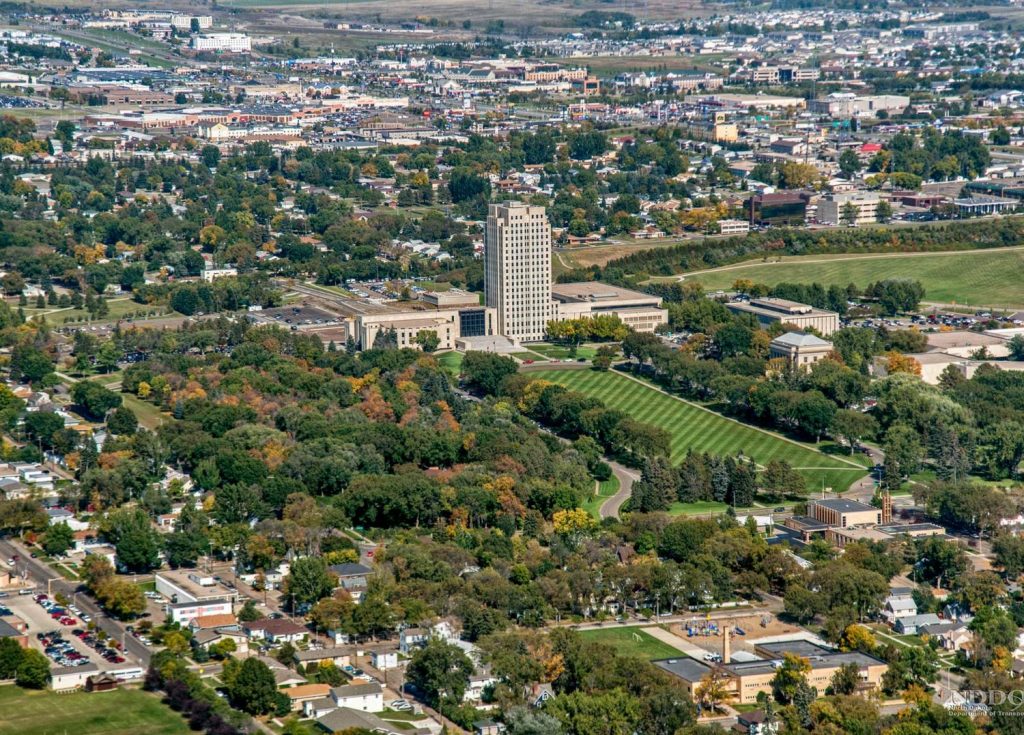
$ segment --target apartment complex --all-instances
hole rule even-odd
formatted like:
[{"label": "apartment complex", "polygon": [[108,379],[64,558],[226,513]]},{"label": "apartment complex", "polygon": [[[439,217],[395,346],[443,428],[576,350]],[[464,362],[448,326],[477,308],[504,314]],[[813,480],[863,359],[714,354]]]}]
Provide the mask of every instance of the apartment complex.
[{"label": "apartment complex", "polygon": [[752,314],[763,328],[775,323],[790,324],[802,329],[812,328],[825,337],[839,329],[839,318],[836,312],[818,309],[809,305],[778,298],[766,297],[745,302],[741,301],[725,304],[732,312]]},{"label": "apartment complex", "polygon": [[879,219],[877,213],[880,200],[878,195],[866,192],[831,193],[822,198],[818,205],[817,218],[820,223],[833,225],[844,224],[855,226],[874,223]]},{"label": "apartment complex", "polygon": [[490,204],[484,238],[485,305],[497,311],[497,332],[515,342],[539,341],[544,338],[547,324],[553,313],[551,294],[551,230],[544,207],[511,201],[500,204]]}]

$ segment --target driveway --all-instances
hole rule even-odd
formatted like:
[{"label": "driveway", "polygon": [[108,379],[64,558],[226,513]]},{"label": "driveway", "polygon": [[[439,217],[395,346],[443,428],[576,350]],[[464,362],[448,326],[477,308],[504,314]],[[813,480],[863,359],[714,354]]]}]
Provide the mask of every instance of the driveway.
[{"label": "driveway", "polygon": [[622,505],[631,495],[633,483],[640,480],[640,475],[618,463],[609,460],[612,471],[619,482],[619,490],[599,507],[599,514],[601,518],[617,518]]}]

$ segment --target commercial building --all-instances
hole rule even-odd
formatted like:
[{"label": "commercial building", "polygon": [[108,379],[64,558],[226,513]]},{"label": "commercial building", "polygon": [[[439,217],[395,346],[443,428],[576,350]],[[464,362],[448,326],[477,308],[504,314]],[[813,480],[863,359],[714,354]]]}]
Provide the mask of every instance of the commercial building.
[{"label": "commercial building", "polygon": [[717,222],[720,235],[743,235],[748,233],[750,229],[750,223],[746,221],[738,219],[722,219]]},{"label": "commercial building", "polygon": [[1000,213],[1013,211],[1020,202],[1016,200],[984,195],[976,195],[971,197],[954,199],[953,203],[957,210],[958,217],[969,217]]},{"label": "commercial building", "polygon": [[[156,573],[154,577],[156,591],[173,603],[200,603],[215,600],[225,600],[232,601],[238,598],[237,591],[228,588],[213,577],[198,570],[164,570]],[[230,607],[227,611],[204,612],[203,615],[218,614],[222,612],[231,613]]]},{"label": "commercial building", "polygon": [[833,344],[812,334],[802,332],[788,332],[772,340],[769,345],[770,358],[784,358],[789,362],[791,369],[807,368],[828,355],[833,349]]},{"label": "commercial building", "polygon": [[654,332],[656,328],[668,322],[668,311],[661,306],[660,297],[598,282],[554,283],[550,290],[554,305],[553,320],[559,321],[605,315],[618,317],[625,325],[638,332]]},{"label": "commercial building", "polygon": [[819,99],[811,100],[809,108],[810,112],[829,116],[835,118],[867,117],[876,116],[881,112],[887,115],[902,113],[910,104],[910,98],[902,95],[879,95],[867,96],[848,93],[838,92]]},{"label": "commercial building", "polygon": [[776,323],[790,324],[802,329],[812,328],[820,334],[827,336],[839,329],[839,318],[836,312],[819,309],[805,304],[777,298],[766,297],[752,300],[749,302],[739,301],[726,304],[727,308],[734,312],[753,314],[764,328]]},{"label": "commercial building", "polygon": [[810,195],[803,192],[776,192],[772,193],[756,194],[744,202],[744,209],[750,225],[771,225],[775,226],[798,225],[804,224]]},{"label": "commercial building", "polygon": [[187,625],[197,618],[207,616],[232,614],[233,610],[233,602],[229,599],[212,599],[199,602],[190,601],[186,602],[172,603],[166,606],[166,611],[172,621],[183,625]]},{"label": "commercial building", "polygon": [[544,208],[511,201],[500,204],[489,204],[484,243],[485,305],[497,311],[497,332],[515,342],[541,341],[544,337],[547,323],[552,317],[551,282],[551,229]]},{"label": "commercial building", "polygon": [[832,225],[846,224],[856,226],[874,223],[878,220],[877,211],[881,199],[877,194],[862,192],[846,192],[826,195],[819,201],[817,211],[817,218],[820,223]]},{"label": "commercial building", "polygon": [[247,53],[251,51],[251,40],[248,35],[236,33],[207,33],[193,35],[190,41],[190,49],[197,51],[220,51],[234,53]]}]

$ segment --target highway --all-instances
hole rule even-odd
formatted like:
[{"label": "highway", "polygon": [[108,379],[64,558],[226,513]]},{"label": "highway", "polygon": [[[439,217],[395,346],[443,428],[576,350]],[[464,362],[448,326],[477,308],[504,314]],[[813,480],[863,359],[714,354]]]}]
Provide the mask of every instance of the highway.
[{"label": "highway", "polygon": [[80,609],[91,616],[95,624],[113,639],[121,642],[127,657],[144,667],[148,667],[152,652],[143,644],[125,631],[124,625],[106,615],[92,598],[81,589],[81,585],[69,581],[42,561],[30,557],[30,552],[19,543],[11,540],[1,540],[0,545],[0,555],[6,558],[19,557],[15,567],[18,573],[26,572],[28,578],[36,583],[39,592],[45,592],[49,589],[50,596],[60,593],[73,600]]}]

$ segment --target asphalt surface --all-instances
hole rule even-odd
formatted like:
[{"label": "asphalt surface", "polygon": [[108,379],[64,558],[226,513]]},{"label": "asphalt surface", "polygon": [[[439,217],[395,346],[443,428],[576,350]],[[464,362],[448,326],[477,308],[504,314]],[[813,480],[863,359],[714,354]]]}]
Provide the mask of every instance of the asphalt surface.
[{"label": "asphalt surface", "polygon": [[94,600],[85,593],[82,585],[69,581],[42,561],[30,557],[30,552],[19,543],[9,540],[0,541],[0,554],[7,558],[19,555],[16,567],[18,573],[27,572],[28,578],[34,582],[38,592],[47,592],[52,596],[60,592],[69,598],[74,598],[77,592],[76,605],[91,616],[95,624],[112,638],[122,643],[127,659],[135,662],[144,667],[148,667],[152,652],[138,640],[126,632],[124,625],[106,615]]}]

